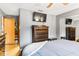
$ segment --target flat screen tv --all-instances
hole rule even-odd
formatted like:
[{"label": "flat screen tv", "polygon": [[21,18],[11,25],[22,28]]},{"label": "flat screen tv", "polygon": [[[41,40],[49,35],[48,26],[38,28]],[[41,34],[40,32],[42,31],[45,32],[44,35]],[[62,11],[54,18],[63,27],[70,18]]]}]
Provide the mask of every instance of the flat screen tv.
[{"label": "flat screen tv", "polygon": [[33,13],[33,21],[42,22],[46,22],[46,19],[47,15],[42,13],[34,12]]},{"label": "flat screen tv", "polygon": [[71,23],[72,25],[72,19],[68,18],[66,18],[66,24],[70,25]]}]

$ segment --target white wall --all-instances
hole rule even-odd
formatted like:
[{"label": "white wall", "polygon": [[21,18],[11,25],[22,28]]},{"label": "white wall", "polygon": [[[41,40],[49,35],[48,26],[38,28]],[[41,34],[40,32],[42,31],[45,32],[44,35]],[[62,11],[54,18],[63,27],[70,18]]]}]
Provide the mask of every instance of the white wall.
[{"label": "white wall", "polygon": [[47,21],[46,25],[49,26],[49,38],[57,37],[56,36],[56,16],[52,15],[47,15],[47,20],[45,21]]},{"label": "white wall", "polygon": [[51,15],[47,15],[47,17],[46,22],[42,23],[43,22],[36,22],[32,21],[32,13],[34,12],[24,9],[20,9],[20,31],[21,29],[20,34],[20,39],[21,37],[20,42],[20,46],[22,47],[26,45],[27,44],[31,43],[32,41],[32,35],[31,26],[34,25],[45,25],[49,26],[49,38],[56,37],[56,16]]},{"label": "white wall", "polygon": [[60,21],[60,37],[65,37],[66,35],[65,26],[66,28],[65,22],[65,18],[61,18]]},{"label": "white wall", "polygon": [[2,30],[2,15],[0,11],[0,33]]},{"label": "white wall", "polygon": [[0,10],[0,33],[2,30],[2,16],[5,15],[1,9]]}]

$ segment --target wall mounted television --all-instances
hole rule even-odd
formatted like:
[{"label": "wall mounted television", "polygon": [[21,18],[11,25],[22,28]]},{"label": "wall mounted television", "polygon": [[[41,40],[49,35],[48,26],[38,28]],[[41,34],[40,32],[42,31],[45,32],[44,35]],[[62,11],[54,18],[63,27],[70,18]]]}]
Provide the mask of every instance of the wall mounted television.
[{"label": "wall mounted television", "polygon": [[46,22],[46,19],[47,15],[42,13],[37,12],[33,12],[33,21],[40,22]]},{"label": "wall mounted television", "polygon": [[72,19],[68,18],[66,18],[66,24],[71,25],[72,23]]}]

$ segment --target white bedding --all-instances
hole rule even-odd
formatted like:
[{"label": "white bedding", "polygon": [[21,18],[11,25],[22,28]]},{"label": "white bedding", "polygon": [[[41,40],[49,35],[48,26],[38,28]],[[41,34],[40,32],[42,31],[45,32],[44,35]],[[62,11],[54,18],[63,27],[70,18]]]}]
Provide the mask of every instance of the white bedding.
[{"label": "white bedding", "polygon": [[52,41],[48,41],[47,43],[47,41],[36,43],[31,44],[25,47],[23,51],[23,56],[79,56],[79,43],[75,42],[76,41],[62,40],[56,40]]},{"label": "white bedding", "polygon": [[41,48],[48,42],[46,41],[41,42],[33,43],[25,47],[22,53],[23,57],[25,55],[30,56],[40,49]]}]

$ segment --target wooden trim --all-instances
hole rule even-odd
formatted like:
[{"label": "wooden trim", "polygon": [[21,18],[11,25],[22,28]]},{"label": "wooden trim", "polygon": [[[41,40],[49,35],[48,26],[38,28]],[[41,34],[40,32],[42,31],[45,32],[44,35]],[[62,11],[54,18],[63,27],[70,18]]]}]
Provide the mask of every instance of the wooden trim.
[{"label": "wooden trim", "polygon": [[18,17],[18,22],[19,24],[18,23],[19,27],[19,47],[20,45],[20,14]]}]

